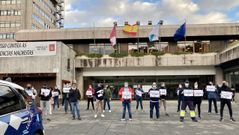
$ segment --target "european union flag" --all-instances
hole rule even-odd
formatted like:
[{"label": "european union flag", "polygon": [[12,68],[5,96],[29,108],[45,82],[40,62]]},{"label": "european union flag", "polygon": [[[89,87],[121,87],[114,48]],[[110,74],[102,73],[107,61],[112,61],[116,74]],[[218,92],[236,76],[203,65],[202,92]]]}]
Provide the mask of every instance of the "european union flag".
[{"label": "european union flag", "polygon": [[185,38],[186,28],[186,22],[180,26],[176,31],[174,35],[174,40],[177,41]]}]

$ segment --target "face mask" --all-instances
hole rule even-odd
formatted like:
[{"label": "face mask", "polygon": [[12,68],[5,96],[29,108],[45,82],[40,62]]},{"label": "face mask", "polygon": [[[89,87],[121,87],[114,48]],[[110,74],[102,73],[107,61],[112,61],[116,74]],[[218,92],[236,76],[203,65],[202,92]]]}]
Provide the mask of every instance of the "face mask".
[{"label": "face mask", "polygon": [[189,84],[187,83],[185,83],[185,87],[189,87]]},{"label": "face mask", "polygon": [[162,84],[161,87],[165,87],[165,84]]},{"label": "face mask", "polygon": [[195,85],[194,88],[197,89],[198,89],[198,85]]},{"label": "face mask", "polygon": [[179,88],[182,88],[182,85],[179,85]]},{"label": "face mask", "polygon": [[124,87],[128,87],[128,84],[124,84]]}]

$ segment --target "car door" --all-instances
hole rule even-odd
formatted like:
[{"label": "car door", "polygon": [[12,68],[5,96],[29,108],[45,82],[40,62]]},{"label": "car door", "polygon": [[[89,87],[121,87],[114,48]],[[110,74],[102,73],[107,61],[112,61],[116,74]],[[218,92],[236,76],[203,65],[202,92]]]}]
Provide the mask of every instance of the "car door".
[{"label": "car door", "polygon": [[28,134],[28,131],[30,123],[30,115],[31,115],[29,111],[26,109],[26,105],[23,99],[20,94],[19,94],[8,86],[0,85],[0,135],[17,135]]}]

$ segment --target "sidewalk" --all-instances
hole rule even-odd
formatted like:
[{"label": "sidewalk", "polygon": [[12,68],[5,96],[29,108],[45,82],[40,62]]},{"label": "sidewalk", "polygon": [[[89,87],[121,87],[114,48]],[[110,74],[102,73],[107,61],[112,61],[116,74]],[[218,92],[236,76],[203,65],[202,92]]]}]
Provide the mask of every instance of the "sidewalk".
[{"label": "sidewalk", "polygon": [[149,120],[149,101],[144,101],[144,105],[145,111],[143,112],[139,111],[135,113],[135,101],[132,103],[133,121],[120,121],[122,113],[121,112],[122,106],[120,102],[116,101],[112,102],[111,105],[113,109],[110,114],[107,110],[105,113],[105,118],[99,118],[95,119],[93,110],[86,111],[86,101],[81,101],[80,104],[81,114],[82,120],[72,120],[71,114],[65,114],[62,108],[59,112],[56,113],[51,116],[52,120],[49,122],[45,122],[45,129],[47,135],[159,135],[174,135],[178,134],[189,135],[195,134],[216,135],[235,135],[239,131],[239,105],[234,103],[233,104],[234,117],[238,122],[230,122],[229,119],[227,107],[225,107],[224,114],[224,122],[219,122],[219,116],[213,113],[210,115],[207,114],[207,101],[202,102],[202,119],[197,123],[191,122],[189,115],[188,113],[184,123],[179,123],[179,115],[176,111],[177,101],[168,101],[168,112],[170,116],[167,116],[166,117],[162,107],[160,110],[161,115],[159,120],[153,119],[155,120]]}]

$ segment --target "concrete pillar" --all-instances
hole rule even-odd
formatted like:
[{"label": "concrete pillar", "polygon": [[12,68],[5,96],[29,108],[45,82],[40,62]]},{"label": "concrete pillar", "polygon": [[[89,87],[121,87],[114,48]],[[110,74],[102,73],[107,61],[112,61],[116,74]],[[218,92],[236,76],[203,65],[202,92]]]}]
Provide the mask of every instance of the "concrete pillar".
[{"label": "concrete pillar", "polygon": [[126,44],[122,43],[118,46],[120,46],[120,52],[128,53],[128,45],[129,44],[125,43]]},{"label": "concrete pillar", "polygon": [[223,71],[220,67],[216,67],[216,71],[215,80],[215,84],[221,84],[223,80]]},{"label": "concrete pillar", "polygon": [[89,44],[78,44],[73,46],[75,51],[79,54],[88,54],[89,52]]},{"label": "concrete pillar", "polygon": [[84,81],[83,74],[82,70],[76,70],[76,76],[77,88],[79,89],[82,96],[81,97],[83,100],[84,96]]},{"label": "concrete pillar", "polygon": [[169,49],[169,53],[172,53],[177,52],[177,42],[170,42],[168,43]]}]

